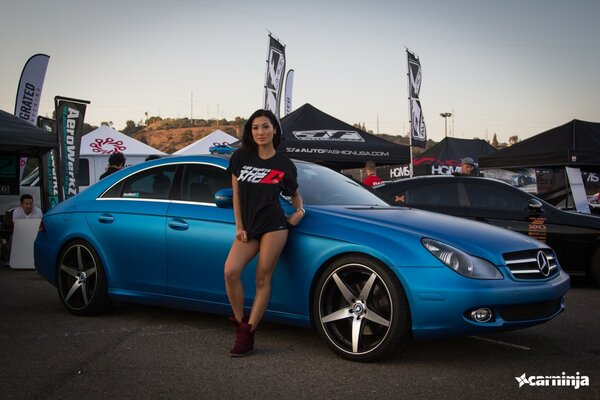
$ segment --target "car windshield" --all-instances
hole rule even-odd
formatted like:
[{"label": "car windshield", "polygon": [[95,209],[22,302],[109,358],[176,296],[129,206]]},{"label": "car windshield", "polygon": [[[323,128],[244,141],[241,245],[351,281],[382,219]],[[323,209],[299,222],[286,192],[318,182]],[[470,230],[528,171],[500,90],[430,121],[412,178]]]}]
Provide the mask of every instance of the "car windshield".
[{"label": "car windshield", "polygon": [[374,206],[388,206],[382,199],[358,183],[347,177],[331,170],[325,167],[314,164],[302,163],[297,163],[299,189],[304,203],[307,205],[351,205]]}]

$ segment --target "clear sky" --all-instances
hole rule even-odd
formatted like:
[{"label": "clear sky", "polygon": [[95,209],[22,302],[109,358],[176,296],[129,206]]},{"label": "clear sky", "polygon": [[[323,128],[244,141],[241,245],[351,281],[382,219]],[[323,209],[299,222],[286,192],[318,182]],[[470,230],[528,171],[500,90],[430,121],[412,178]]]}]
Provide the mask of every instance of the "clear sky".
[{"label": "clear sky", "polygon": [[375,132],[404,135],[409,128],[405,47],[420,57],[423,78],[420,96],[429,137],[439,142],[444,136],[444,119],[438,114],[453,111],[454,117],[448,119],[448,135],[460,138],[492,138],[495,132],[501,142],[516,134],[523,139],[576,118],[600,123],[600,0],[409,0],[277,0],[2,0],[0,19],[0,109],[13,113],[19,76],[27,59],[35,53],[49,54],[50,58],[43,89],[40,115],[52,115],[54,95],[90,100],[85,122],[95,125],[112,120],[116,129],[123,129],[127,120],[141,121],[147,115],[166,117],[190,117],[193,93],[193,118],[217,118],[247,117],[262,104],[268,36],[269,31],[286,45],[287,69],[295,69],[293,109],[307,103],[351,124],[359,121]]}]

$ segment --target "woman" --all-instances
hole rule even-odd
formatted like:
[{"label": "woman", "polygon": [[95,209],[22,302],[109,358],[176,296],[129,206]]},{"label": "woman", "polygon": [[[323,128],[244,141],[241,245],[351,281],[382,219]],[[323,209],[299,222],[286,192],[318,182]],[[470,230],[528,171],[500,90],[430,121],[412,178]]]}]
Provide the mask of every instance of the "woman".
[{"label": "woman", "polygon": [[[254,332],[262,318],[269,302],[271,291],[271,279],[278,259],[287,240],[289,227],[297,225],[305,214],[301,197],[298,191],[296,167],[288,157],[275,151],[281,140],[281,128],[274,114],[266,109],[254,112],[245,125],[242,140],[242,148],[233,153],[228,170],[232,174],[233,204],[236,227],[236,236],[226,261],[224,271],[227,294],[234,314],[230,319],[236,328],[236,341],[228,354],[235,357],[244,356],[254,349]],[[256,270],[256,293],[249,318],[244,317],[244,293],[241,278],[242,271],[258,252],[258,259]],[[280,192],[291,197],[293,206],[296,211],[287,218],[279,202]]]}]

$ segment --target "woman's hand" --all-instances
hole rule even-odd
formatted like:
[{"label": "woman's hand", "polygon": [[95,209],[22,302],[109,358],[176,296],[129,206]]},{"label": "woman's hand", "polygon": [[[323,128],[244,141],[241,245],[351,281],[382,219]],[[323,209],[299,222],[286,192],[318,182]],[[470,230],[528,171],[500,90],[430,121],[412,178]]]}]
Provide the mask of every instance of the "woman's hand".
[{"label": "woman's hand", "polygon": [[293,226],[297,226],[305,215],[305,213],[304,209],[300,208],[295,212],[288,217],[288,223]]},{"label": "woman's hand", "polygon": [[236,239],[237,239],[245,243],[246,241],[247,243],[248,239],[247,231],[242,228],[238,228],[237,230],[236,228]]}]

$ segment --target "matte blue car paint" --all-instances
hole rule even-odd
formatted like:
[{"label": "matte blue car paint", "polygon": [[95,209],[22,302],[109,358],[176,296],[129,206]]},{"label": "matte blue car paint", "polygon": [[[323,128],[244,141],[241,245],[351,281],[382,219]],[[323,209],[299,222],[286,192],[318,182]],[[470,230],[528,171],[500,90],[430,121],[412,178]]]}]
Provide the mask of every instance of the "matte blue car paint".
[{"label": "matte blue car paint", "polygon": [[[553,279],[530,282],[517,282],[511,278],[502,259],[501,253],[546,246],[530,238],[488,225],[413,209],[359,206],[328,206],[306,205],[307,215],[300,225],[292,231],[274,276],[271,303],[265,317],[271,320],[304,326],[311,326],[311,291],[320,270],[332,260],[345,254],[360,253],[376,259],[395,273],[405,290],[410,308],[414,336],[425,337],[490,332],[500,329],[522,327],[552,319],[511,323],[500,321],[490,324],[477,324],[462,317],[465,311],[482,306],[496,307],[518,303],[531,303],[561,298],[569,288],[569,276],[563,272]],[[106,271],[110,295],[115,300],[154,304],[226,314],[230,313],[223,282],[223,265],[235,233],[232,210],[204,204],[195,204],[173,201],[121,200],[97,200],[114,183],[134,172],[157,165],[184,162],[212,163],[225,169],[229,160],[219,157],[195,156],[164,158],[119,171],[51,210],[44,217],[45,233],[39,234],[35,244],[36,267],[42,276],[56,285],[56,265],[60,251],[70,240],[81,238],[89,242],[97,251]],[[424,237],[432,238],[459,248],[472,255],[486,259],[501,269],[504,279],[489,281],[466,278],[449,269],[423,247],[420,241]],[[254,261],[243,274],[248,308],[254,293]]]}]

